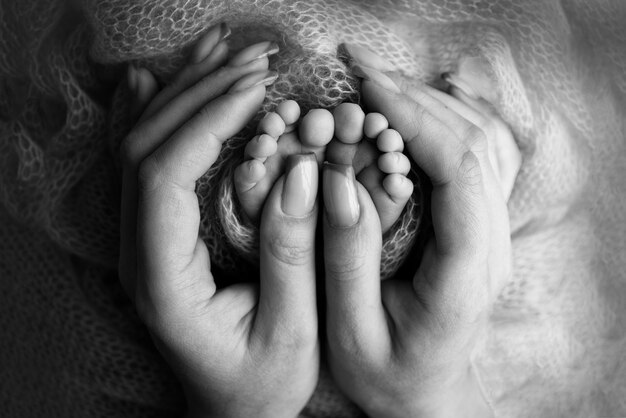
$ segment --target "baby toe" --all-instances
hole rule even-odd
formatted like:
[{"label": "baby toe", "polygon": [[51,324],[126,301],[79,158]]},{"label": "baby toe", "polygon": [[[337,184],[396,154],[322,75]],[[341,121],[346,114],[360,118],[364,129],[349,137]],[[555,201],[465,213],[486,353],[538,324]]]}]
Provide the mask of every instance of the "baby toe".
[{"label": "baby toe", "polygon": [[251,222],[258,222],[265,200],[269,191],[267,179],[268,173],[266,165],[258,160],[254,159],[240,164],[235,170],[233,178],[235,188],[239,202],[244,213]]},{"label": "baby toe", "polygon": [[322,109],[312,109],[303,118],[300,124],[299,131],[299,136],[301,143],[307,147],[316,148],[325,146],[332,140],[335,128],[335,122],[333,116],[328,110]]},{"label": "baby toe", "polygon": [[333,114],[335,125],[335,137],[346,144],[352,144],[360,142],[363,136],[365,115],[362,109],[359,105],[351,103],[342,103],[334,109]]},{"label": "baby toe", "polygon": [[377,139],[377,146],[380,152],[402,152],[404,148],[404,143],[402,137],[399,132],[393,129],[384,129],[378,134]]},{"label": "baby toe", "polygon": [[363,132],[367,138],[374,138],[378,137],[381,133],[389,127],[388,121],[383,115],[379,113],[374,112],[366,114],[364,119]]},{"label": "baby toe", "polygon": [[255,186],[258,182],[262,180],[266,173],[266,168],[262,162],[253,159],[253,160],[246,161],[236,167],[234,174],[234,183],[237,193],[243,193],[247,192]]},{"label": "baby toe", "polygon": [[386,176],[383,180],[382,184],[384,189],[391,199],[397,204],[404,206],[413,193],[414,185],[406,176],[395,173]]},{"label": "baby toe", "polygon": [[[363,185],[370,195],[375,206],[380,219],[381,227],[383,233],[387,232],[400,217],[407,201],[399,198],[399,195],[390,195],[384,186],[385,179],[390,176],[385,176],[376,166],[372,165],[365,168],[357,177],[358,181]],[[391,189],[395,192],[397,189]],[[401,192],[404,190],[398,190]]]},{"label": "baby toe", "polygon": [[273,112],[269,112],[263,117],[259,123],[257,131],[260,133],[264,133],[276,138],[282,135],[285,131],[286,126],[281,116]]},{"label": "baby toe", "polygon": [[267,134],[263,134],[256,136],[251,140],[247,144],[244,151],[245,159],[256,159],[260,161],[260,162],[264,162],[269,156],[274,155],[277,151],[278,146],[275,138]]},{"label": "baby toe", "polygon": [[410,172],[411,166],[410,161],[407,156],[400,152],[389,152],[381,155],[378,159],[378,168],[383,172],[389,174],[401,174],[405,176]]},{"label": "baby toe", "polygon": [[301,111],[300,107],[296,101],[292,100],[282,101],[276,108],[276,113],[282,118],[286,126],[286,132],[291,131],[299,119],[300,117]]}]

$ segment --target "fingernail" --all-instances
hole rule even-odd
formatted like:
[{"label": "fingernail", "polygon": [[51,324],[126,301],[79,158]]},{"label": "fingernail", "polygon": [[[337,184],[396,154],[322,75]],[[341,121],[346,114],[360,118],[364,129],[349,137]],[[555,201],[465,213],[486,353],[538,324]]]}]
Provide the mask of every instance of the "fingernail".
[{"label": "fingernail", "polygon": [[258,71],[247,75],[242,78],[229,89],[229,92],[236,92],[241,91],[255,87],[262,84],[266,86],[270,85],[275,82],[278,77],[278,73],[275,71]]},{"label": "fingernail", "polygon": [[266,41],[248,47],[244,49],[231,58],[228,65],[231,67],[242,66],[258,59],[273,55],[279,52],[279,48],[278,44],[274,42]]},{"label": "fingernail", "polygon": [[138,84],[137,70],[133,64],[128,65],[127,74],[127,83],[128,87],[131,92],[136,93]]},{"label": "fingernail", "polygon": [[446,82],[452,86],[457,88],[467,95],[469,97],[476,100],[480,99],[480,97],[473,88],[459,77],[451,73],[445,73],[441,76]]},{"label": "fingernail", "polygon": [[360,215],[360,206],[358,201],[355,176],[353,167],[349,165],[336,164],[325,162],[323,170],[323,188],[324,204],[326,209],[326,213],[330,224],[335,227],[349,227],[354,225],[358,222]]},{"label": "fingernail", "polygon": [[189,62],[192,64],[196,64],[204,60],[215,48],[219,43],[229,37],[232,32],[226,23],[221,23],[202,36],[195,47],[193,49],[189,58]]},{"label": "fingernail", "polygon": [[383,72],[390,71],[394,71],[395,67],[389,61],[366,48],[355,44],[344,43],[342,46],[356,65],[360,65],[378,70]]},{"label": "fingernail", "polygon": [[148,93],[149,87],[147,84],[146,75],[144,74],[148,71],[144,68],[140,67],[141,68],[135,68],[135,78],[136,82],[135,87],[135,92],[136,96],[142,100],[145,99],[146,94]]},{"label": "fingernail", "polygon": [[286,164],[286,175],[282,195],[282,209],[285,214],[292,216],[299,217],[307,215],[313,210],[318,190],[318,167],[316,157],[314,153],[309,153],[305,154],[295,154],[288,157]]},{"label": "fingernail", "polygon": [[359,65],[352,66],[353,73],[358,77],[368,80],[389,91],[396,93],[401,93],[400,88],[396,85],[394,81],[381,72],[375,69]]}]

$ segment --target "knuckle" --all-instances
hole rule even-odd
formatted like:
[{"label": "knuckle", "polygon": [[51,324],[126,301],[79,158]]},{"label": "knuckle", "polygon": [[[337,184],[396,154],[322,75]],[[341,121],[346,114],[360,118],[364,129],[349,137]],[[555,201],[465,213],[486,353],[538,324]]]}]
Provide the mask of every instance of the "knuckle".
[{"label": "knuckle", "polygon": [[269,252],[273,258],[286,265],[299,266],[307,264],[310,260],[313,253],[314,242],[296,238],[295,234],[291,234],[286,236],[274,236],[267,240],[267,247]]},{"label": "knuckle", "polygon": [[363,261],[356,258],[354,258],[342,263],[327,263],[326,269],[329,276],[336,279],[350,279],[359,277],[363,271],[364,264]]},{"label": "knuckle", "polygon": [[409,144],[418,140],[423,131],[430,129],[433,125],[435,121],[434,116],[423,106],[416,103],[412,103],[413,108],[411,114],[414,116],[405,121],[406,126],[400,127],[399,131],[404,132],[411,133],[410,135],[406,135],[405,143]]},{"label": "knuckle", "polygon": [[415,119],[417,124],[422,128],[431,126],[435,123],[435,119],[433,115],[428,111],[426,107],[423,106],[416,103],[415,108]]},{"label": "knuckle", "polygon": [[335,280],[355,280],[365,275],[367,266],[366,256],[355,251],[350,257],[344,257],[332,258],[326,257],[326,276]]},{"label": "knuckle", "polygon": [[458,166],[456,178],[458,182],[473,189],[482,186],[483,177],[482,170],[478,157],[471,151],[466,151],[462,156]]},{"label": "knuckle", "polygon": [[153,153],[145,158],[139,165],[138,172],[138,186],[140,191],[151,191],[159,187],[164,181],[165,177],[161,166],[155,154]]},{"label": "knuckle", "polygon": [[465,142],[468,149],[474,153],[483,153],[487,152],[488,146],[488,141],[487,136],[483,130],[475,125],[471,125],[468,129],[465,135]]}]

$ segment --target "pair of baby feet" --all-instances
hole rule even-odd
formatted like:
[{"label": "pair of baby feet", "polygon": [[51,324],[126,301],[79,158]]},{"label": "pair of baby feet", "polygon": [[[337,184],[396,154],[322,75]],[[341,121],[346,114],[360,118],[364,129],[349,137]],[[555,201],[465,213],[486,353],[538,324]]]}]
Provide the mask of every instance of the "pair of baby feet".
[{"label": "pair of baby feet", "polygon": [[288,155],[314,152],[319,163],[325,162],[353,167],[356,178],[367,190],[378,212],[383,233],[389,230],[401,215],[404,208],[413,191],[413,183],[407,177],[411,167],[408,157],[403,154],[404,142],[399,133],[390,128],[385,116],[378,113],[364,113],[360,106],[350,103],[342,103],[331,112],[324,109],[311,109],[299,122],[301,110],[296,101],[288,100],[279,104],[274,112],[267,113],[259,123],[256,136],[247,143],[244,152],[244,162],[237,167],[234,174],[234,184],[241,205],[246,216],[253,222],[258,223],[265,200],[277,179],[284,173]]}]

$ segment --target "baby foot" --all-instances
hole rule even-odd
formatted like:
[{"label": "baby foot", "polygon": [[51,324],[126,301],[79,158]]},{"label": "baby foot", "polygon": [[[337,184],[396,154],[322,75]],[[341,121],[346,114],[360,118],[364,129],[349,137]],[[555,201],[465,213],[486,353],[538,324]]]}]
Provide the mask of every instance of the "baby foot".
[{"label": "baby foot", "polygon": [[[326,158],[328,162],[336,164],[353,165],[357,180],[366,188],[369,193],[380,217],[382,232],[387,232],[399,218],[413,191],[413,183],[406,177],[412,167],[407,156],[403,154],[404,143],[402,138],[398,132],[388,128],[388,122],[382,114],[374,113],[365,114],[359,105],[348,103],[344,103],[335,108],[333,113],[335,124],[335,138],[328,146],[326,153]],[[375,144],[369,140],[363,140],[364,135],[368,138],[376,140]]]},{"label": "baby foot", "polygon": [[329,111],[322,109],[314,109],[308,112],[297,126],[301,111],[299,105],[292,99],[279,104],[275,112],[270,112],[259,122],[258,135],[251,139],[245,147],[244,156],[244,162],[237,167],[234,173],[234,182],[239,201],[247,217],[255,223],[259,220],[265,200],[275,182],[284,171],[286,158],[292,154],[314,152],[319,162],[323,161],[327,144],[331,141],[334,131],[334,120],[332,115]]}]

